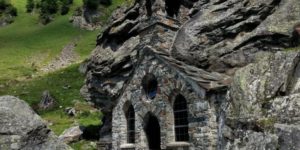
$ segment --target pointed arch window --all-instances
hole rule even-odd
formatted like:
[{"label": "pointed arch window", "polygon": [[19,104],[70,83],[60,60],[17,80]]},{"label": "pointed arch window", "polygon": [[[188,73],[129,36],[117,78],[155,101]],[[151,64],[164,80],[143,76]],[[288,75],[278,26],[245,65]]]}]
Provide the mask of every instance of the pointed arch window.
[{"label": "pointed arch window", "polygon": [[174,113],[175,129],[175,135],[176,141],[189,141],[188,126],[188,111],[186,99],[181,95],[179,95],[181,94],[177,95],[174,104],[173,109]]},{"label": "pointed arch window", "polygon": [[153,99],[155,98],[157,93],[158,87],[158,83],[157,79],[154,74],[150,73],[148,73],[143,77],[142,82],[142,86],[144,91],[148,98]]},{"label": "pointed arch window", "polygon": [[135,114],[134,109],[132,105],[130,105],[127,111],[126,118],[127,116],[127,142],[130,143],[135,143]]}]

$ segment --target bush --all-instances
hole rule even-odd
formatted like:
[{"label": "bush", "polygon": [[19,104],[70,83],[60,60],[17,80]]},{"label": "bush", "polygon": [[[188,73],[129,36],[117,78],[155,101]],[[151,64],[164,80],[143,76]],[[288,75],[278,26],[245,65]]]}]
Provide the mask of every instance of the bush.
[{"label": "bush", "polygon": [[93,10],[97,10],[100,3],[99,0],[84,0],[83,3],[84,1],[84,6],[88,9]]},{"label": "bush", "polygon": [[41,13],[44,14],[46,13],[53,14],[57,13],[58,9],[58,7],[57,0],[42,0],[41,3],[41,7],[40,5],[41,9]]},{"label": "bush", "polygon": [[2,10],[6,9],[6,8],[8,4],[6,0],[0,0],[0,10]]},{"label": "bush", "polygon": [[36,2],[35,7],[35,8],[40,9],[41,7],[41,3],[40,2]]},{"label": "bush", "polygon": [[33,11],[35,5],[34,0],[27,0],[26,9],[27,12],[29,13]]},{"label": "bush", "polygon": [[13,16],[17,16],[17,9],[10,4],[7,0],[0,0],[0,14],[4,13],[5,14]]},{"label": "bush", "polygon": [[69,5],[73,4],[73,0],[67,0],[67,4]]},{"label": "bush", "polygon": [[104,5],[111,5],[112,3],[112,1],[110,0],[100,0],[100,3]]},{"label": "bush", "polygon": [[81,16],[83,12],[82,13],[82,8],[81,7],[77,7],[74,12],[74,16]]},{"label": "bush", "polygon": [[17,16],[17,9],[15,7],[11,6],[9,6],[8,8],[7,6],[6,13],[11,15],[12,16]]},{"label": "bush", "polygon": [[66,15],[69,11],[69,6],[67,5],[62,5],[61,10],[61,15]]},{"label": "bush", "polygon": [[43,14],[40,14],[39,18],[42,24],[46,25],[47,24],[51,22],[51,15],[46,13],[41,13]]},{"label": "bush", "polygon": [[61,15],[64,15],[68,13],[70,8],[70,6],[73,2],[73,0],[60,0],[62,6],[61,7]]}]

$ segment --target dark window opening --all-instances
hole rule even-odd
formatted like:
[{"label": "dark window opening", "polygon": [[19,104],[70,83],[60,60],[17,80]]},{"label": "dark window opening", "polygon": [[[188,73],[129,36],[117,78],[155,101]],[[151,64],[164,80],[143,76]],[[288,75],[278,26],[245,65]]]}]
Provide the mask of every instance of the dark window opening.
[{"label": "dark window opening", "polygon": [[127,118],[127,142],[130,143],[135,143],[135,114],[134,109],[132,105],[129,106],[126,116]]},{"label": "dark window opening", "polygon": [[142,81],[142,85],[143,89],[146,94],[150,99],[154,99],[156,96],[157,92],[158,82],[156,78],[153,74],[147,74],[143,77]]},{"label": "dark window opening", "polygon": [[188,126],[188,114],[187,103],[185,99],[182,95],[178,95],[175,100],[173,108],[174,112],[175,130],[176,141],[189,141]]},{"label": "dark window opening", "polygon": [[294,27],[294,30],[292,34],[291,45],[292,47],[296,47],[300,45],[300,22],[298,25],[297,23]]},{"label": "dark window opening", "polygon": [[176,17],[178,16],[181,4],[180,0],[165,0],[165,8],[168,16],[169,16],[173,18],[174,16]]}]

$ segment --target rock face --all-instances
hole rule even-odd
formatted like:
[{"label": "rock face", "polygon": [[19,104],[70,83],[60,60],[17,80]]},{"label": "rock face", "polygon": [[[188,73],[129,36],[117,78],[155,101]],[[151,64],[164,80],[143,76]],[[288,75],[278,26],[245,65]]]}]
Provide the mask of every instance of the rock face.
[{"label": "rock face", "polygon": [[297,69],[299,65],[299,52],[276,52],[278,53],[265,54],[267,55],[261,54],[256,63],[250,64],[236,72],[233,82],[229,91],[229,107],[226,114],[228,119],[225,124],[231,128],[231,133],[235,135],[235,137],[228,138],[226,146],[227,149],[234,149],[238,148],[247,149],[290,149],[295,150],[300,148],[300,145],[294,142],[299,140],[300,114],[300,104],[299,93],[294,92],[298,81],[295,82],[295,78],[299,80],[299,76],[294,75],[300,73]]},{"label": "rock face", "polygon": [[172,56],[177,59],[196,66],[198,67],[205,68],[210,71],[226,72],[235,67],[241,67],[249,63],[253,62],[256,53],[262,51],[274,52],[291,46],[291,42],[293,27],[296,23],[300,21],[299,17],[300,1],[294,0],[268,0],[264,1],[254,0],[228,0],[224,1],[213,1],[200,5],[200,12],[195,15],[184,25],[178,33],[171,51]]},{"label": "rock face", "polygon": [[57,138],[51,130],[47,128],[46,124],[27,104],[23,101],[15,97],[9,96],[2,96],[0,99],[0,149],[5,149],[17,150],[21,149],[28,150],[41,150],[39,149],[48,150],[66,150],[71,148],[57,139]]},{"label": "rock face", "polygon": [[72,127],[68,129],[65,130],[59,137],[60,140],[62,140],[66,143],[76,142],[76,141],[80,140],[81,137],[83,133],[83,129],[79,126],[75,126],[73,127]]},{"label": "rock face", "polygon": [[[215,105],[219,126],[219,143],[217,143],[219,149],[299,149],[298,145],[294,143],[298,138],[299,128],[299,101],[297,97],[300,91],[300,72],[298,48],[291,48],[299,45],[300,33],[295,32],[294,26],[300,22],[300,0],[180,0],[158,0],[154,1],[148,0],[136,0],[131,7],[119,9],[112,17],[112,22],[97,39],[97,45],[88,62],[86,84],[81,91],[86,99],[93,102],[102,109],[105,115],[104,125],[100,132],[104,136],[110,135],[111,125],[111,114],[123,91],[132,77],[139,63],[140,50],[147,46],[151,49],[156,49],[155,53],[166,60],[183,74],[188,74],[192,80],[202,87],[206,89],[211,98],[207,100],[211,105]],[[164,28],[155,27],[161,24]],[[219,93],[220,89],[228,92],[223,92]]]}]

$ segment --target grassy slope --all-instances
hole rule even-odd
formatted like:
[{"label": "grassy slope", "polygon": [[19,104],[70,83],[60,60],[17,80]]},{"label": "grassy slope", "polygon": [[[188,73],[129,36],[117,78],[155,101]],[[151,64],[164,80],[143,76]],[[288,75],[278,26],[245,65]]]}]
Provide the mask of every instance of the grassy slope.
[{"label": "grassy slope", "polygon": [[[78,73],[78,64],[47,74],[40,72],[39,68],[46,64],[60,53],[61,49],[67,44],[75,39],[80,39],[77,43],[76,51],[80,54],[82,60],[86,58],[95,46],[96,42],[96,37],[99,31],[86,31],[73,27],[68,21],[71,14],[64,16],[56,16],[55,20],[46,26],[38,24],[38,18],[37,14],[29,14],[25,13],[26,0],[11,0],[12,4],[18,9],[18,16],[13,24],[0,29],[0,87],[0,95],[12,95],[17,96],[26,101],[33,107],[40,101],[41,95],[44,90],[49,90],[52,95],[56,98],[59,106],[63,108],[57,107],[49,111],[45,111],[37,112],[45,119],[53,124],[49,127],[57,134],[61,134],[63,130],[75,124],[85,125],[84,126],[101,124],[100,120],[101,116],[101,112],[92,112],[92,107],[85,103],[79,93],[79,90],[83,84],[84,80],[84,76]],[[106,15],[102,18],[105,23],[112,11],[122,4],[128,4],[134,0],[113,0],[113,4],[103,10]],[[75,117],[69,117],[62,111],[69,106],[75,107],[81,113]],[[76,149],[80,149],[90,143],[87,141],[81,141],[71,145]],[[74,0],[74,4],[71,11],[82,4],[82,0]],[[70,89],[63,89],[66,85],[70,86]]]},{"label": "grassy slope", "polygon": [[[36,68],[31,67],[41,67],[57,55],[66,44],[80,37],[78,52],[82,55],[82,58],[86,57],[90,51],[94,48],[96,36],[98,34],[97,30],[93,32],[81,30],[72,26],[68,21],[69,15],[56,17],[55,20],[46,26],[38,24],[38,17],[36,13],[32,15],[25,13],[25,5],[26,0],[12,0],[12,4],[18,8],[18,16],[13,24],[6,27],[0,28],[0,72],[6,72],[0,74],[0,83],[13,78],[20,78],[31,75]],[[73,9],[77,6],[81,5],[81,0],[76,0]]]}]

